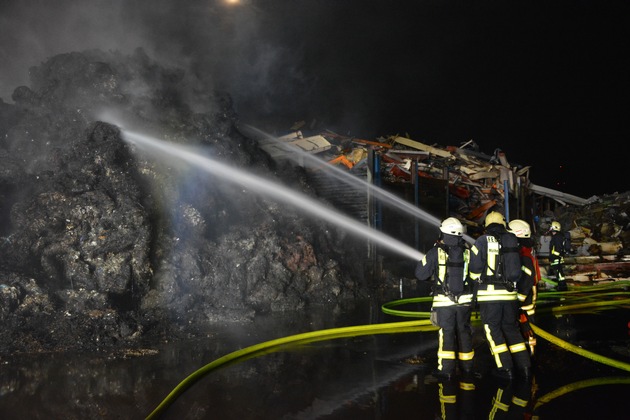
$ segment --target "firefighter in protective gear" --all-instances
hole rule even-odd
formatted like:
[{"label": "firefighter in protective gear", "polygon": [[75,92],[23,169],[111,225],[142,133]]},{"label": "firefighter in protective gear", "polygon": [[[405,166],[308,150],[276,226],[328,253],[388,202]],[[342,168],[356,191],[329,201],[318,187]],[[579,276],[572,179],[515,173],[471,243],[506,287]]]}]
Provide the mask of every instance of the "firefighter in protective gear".
[{"label": "firefighter in protective gear", "polygon": [[530,377],[531,359],[518,325],[519,307],[516,285],[521,276],[521,266],[517,236],[507,230],[504,216],[497,212],[490,212],[485,218],[485,233],[477,238],[471,249],[469,272],[470,278],[477,282],[477,300],[484,331],[496,365],[493,373],[500,378],[512,379],[514,367],[521,376]]},{"label": "firefighter in protective gear", "polygon": [[456,373],[457,364],[463,373],[472,373],[474,355],[472,339],[471,317],[472,287],[467,278],[470,252],[468,245],[463,239],[463,226],[457,218],[449,217],[442,222],[440,228],[441,234],[434,246],[430,249],[416,266],[415,275],[420,281],[434,280],[432,310],[437,316],[437,326],[439,326],[438,365],[434,373],[438,378],[450,380]]},{"label": "firefighter in protective gear", "polygon": [[520,248],[519,251],[521,258],[521,268],[522,272],[520,280],[517,283],[517,297],[520,304],[520,310],[519,325],[524,339],[526,340],[531,355],[533,357],[536,343],[536,338],[530,325],[530,320],[532,320],[535,313],[535,308],[537,296],[537,285],[541,278],[539,264],[534,249],[534,243],[531,237],[531,232],[530,225],[523,220],[516,219],[509,222],[509,229],[517,236]]},{"label": "firefighter in protective gear", "polygon": [[550,228],[551,238],[550,244],[549,259],[550,264],[549,273],[550,275],[555,276],[557,283],[557,291],[567,291],[568,289],[564,273],[563,265],[567,247],[565,242],[566,238],[564,232],[562,232],[560,223],[556,221],[552,221]]}]

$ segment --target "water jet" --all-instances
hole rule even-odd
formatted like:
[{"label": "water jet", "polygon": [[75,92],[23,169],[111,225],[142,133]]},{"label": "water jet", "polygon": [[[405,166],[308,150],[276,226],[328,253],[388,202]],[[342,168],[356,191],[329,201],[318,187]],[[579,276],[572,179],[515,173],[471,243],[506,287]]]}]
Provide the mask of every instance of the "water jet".
[{"label": "water jet", "polygon": [[190,147],[170,143],[139,133],[122,130],[122,138],[129,142],[146,149],[159,152],[169,157],[176,157],[205,171],[232,183],[250,188],[252,192],[266,195],[299,208],[311,214],[321,218],[358,236],[372,241],[395,253],[408,257],[414,261],[418,261],[423,258],[424,254],[409,246],[383,233],[358,222],[349,217],[321,204],[302,193],[274,182],[246,172],[241,168],[236,168],[201,155]]},{"label": "water jet", "polygon": [[[416,217],[427,222],[436,227],[440,226],[441,220],[423,210],[378,186],[370,183],[349,173],[333,165],[328,164],[316,156],[290,144],[283,142],[276,137],[269,134],[255,127],[248,125],[243,125],[242,129],[247,132],[256,134],[274,142],[291,153],[292,159],[304,163],[308,163],[317,168],[325,171],[335,179],[355,189],[362,189],[380,199],[383,204],[404,212],[412,217]],[[468,235],[464,235],[464,239],[471,244],[474,243],[474,239]]]}]

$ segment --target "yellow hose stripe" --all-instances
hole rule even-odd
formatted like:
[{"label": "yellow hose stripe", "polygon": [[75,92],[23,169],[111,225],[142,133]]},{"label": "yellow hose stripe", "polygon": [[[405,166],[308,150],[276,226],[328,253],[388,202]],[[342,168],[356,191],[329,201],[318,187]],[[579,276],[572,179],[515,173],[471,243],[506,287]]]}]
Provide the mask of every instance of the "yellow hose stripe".
[{"label": "yellow hose stripe", "polygon": [[556,345],[564,349],[598,362],[607,365],[630,372],[630,364],[609,358],[589,351],[565,341],[541,329],[534,324],[530,324],[535,334]]}]

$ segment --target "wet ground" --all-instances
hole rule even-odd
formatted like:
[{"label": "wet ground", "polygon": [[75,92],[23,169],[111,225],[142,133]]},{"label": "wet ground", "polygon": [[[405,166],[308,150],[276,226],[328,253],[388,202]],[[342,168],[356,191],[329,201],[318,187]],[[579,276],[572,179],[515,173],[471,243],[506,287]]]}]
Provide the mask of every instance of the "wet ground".
[{"label": "wet ground", "polygon": [[[476,325],[476,368],[485,375],[472,381],[473,389],[463,390],[459,380],[448,383],[438,382],[430,373],[434,367],[437,334],[433,331],[348,337],[308,343],[232,363],[201,376],[156,418],[173,419],[397,419],[478,418],[498,417],[555,419],[568,417],[618,419],[629,418],[630,373],[569,352],[539,338],[536,352],[534,379],[530,382],[517,380],[505,384],[486,374],[491,362],[486,345]],[[146,418],[173,389],[190,374],[225,355],[273,339],[323,329],[409,320],[383,314],[378,306],[367,305],[347,313],[327,309],[310,313],[288,314],[259,319],[251,325],[234,325],[211,332],[204,339],[169,343],[140,352],[130,352],[125,358],[110,358],[100,355],[50,355],[2,359],[0,390],[0,418],[48,419],[52,418],[81,419],[91,418],[128,419]],[[626,364],[630,363],[629,310],[620,307],[606,311],[565,315],[542,314],[536,320],[539,327],[563,339]]]}]

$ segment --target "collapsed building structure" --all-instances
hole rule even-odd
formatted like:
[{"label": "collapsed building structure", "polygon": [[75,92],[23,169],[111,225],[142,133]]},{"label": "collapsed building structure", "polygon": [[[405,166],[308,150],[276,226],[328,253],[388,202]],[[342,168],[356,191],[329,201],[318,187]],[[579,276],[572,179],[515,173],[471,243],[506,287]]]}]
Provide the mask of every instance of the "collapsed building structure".
[{"label": "collapsed building structure", "polygon": [[[518,218],[529,222],[537,244],[537,252],[545,276],[548,260],[551,222],[556,219],[571,236],[572,252],[565,259],[569,281],[577,284],[627,279],[630,272],[630,219],[629,214],[630,196],[628,192],[584,198],[535,184],[529,180],[531,166],[512,165],[504,152],[497,148],[491,156],[482,152],[473,139],[458,146],[429,145],[400,135],[392,135],[370,140],[341,135],[326,129],[308,136],[304,134],[304,122],[297,122],[291,132],[276,138],[305,152],[318,154],[322,160],[368,178],[378,186],[397,191],[416,206],[427,208],[439,218],[456,217],[465,225],[473,237],[482,233],[485,215],[492,210],[500,211],[509,220]],[[390,233],[403,238],[411,229],[413,221],[406,219],[382,221],[383,211],[365,202],[365,221],[373,226],[394,225]],[[276,158],[284,156],[277,143],[267,141],[263,146]],[[423,243],[417,241],[413,244],[423,251],[430,247],[435,236],[428,236]],[[336,192],[330,200],[341,197],[347,200],[349,196]]]}]

